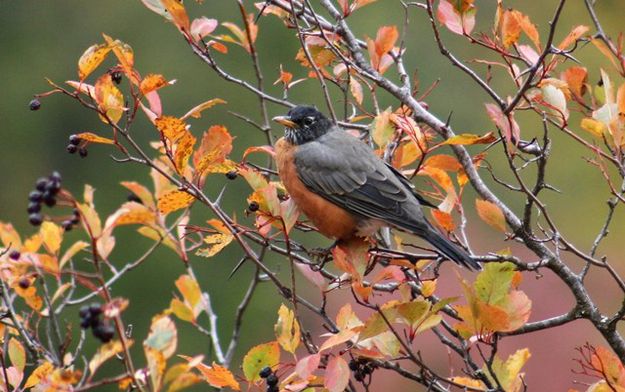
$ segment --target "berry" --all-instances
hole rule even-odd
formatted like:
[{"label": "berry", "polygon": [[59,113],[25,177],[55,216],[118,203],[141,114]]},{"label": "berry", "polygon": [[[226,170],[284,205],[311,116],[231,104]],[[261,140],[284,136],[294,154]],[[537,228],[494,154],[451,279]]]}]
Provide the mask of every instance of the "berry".
[{"label": "berry", "polygon": [[15,261],[19,260],[20,256],[21,256],[20,252],[16,250],[12,250],[9,254],[9,258]]},{"label": "berry", "polygon": [[76,145],[72,144],[68,144],[66,147],[66,151],[67,149],[68,153],[73,154],[77,152],[78,151],[78,147]]},{"label": "berry", "polygon": [[28,205],[27,212],[30,214],[39,212],[41,209],[41,204],[37,202],[30,202]]},{"label": "berry", "polygon": [[33,213],[29,215],[29,223],[34,226],[39,226],[42,224],[43,220],[43,218],[41,214],[37,213]]},{"label": "berry", "polygon": [[70,222],[74,225],[78,225],[80,222],[80,217],[75,215],[71,218]]},{"label": "berry", "polygon": [[142,200],[135,194],[134,193],[130,193],[127,197],[127,201],[131,202],[135,202],[141,204],[143,204]]},{"label": "berry", "polygon": [[51,175],[50,174],[49,179],[53,181],[58,182],[60,183],[62,180],[61,174],[57,171],[53,171]]},{"label": "berry", "polygon": [[227,179],[232,180],[236,179],[238,175],[237,171],[233,170],[226,173],[226,175]]},{"label": "berry", "polygon": [[253,201],[249,203],[248,209],[250,212],[254,212],[258,210],[259,208],[259,204],[255,201]]},{"label": "berry", "polygon": [[266,390],[266,392],[279,392],[279,388],[277,386],[273,386],[267,385]]},{"label": "berry", "polygon": [[353,359],[351,360],[350,360],[348,364],[349,368],[351,371],[355,371],[358,370],[359,366],[357,361]]},{"label": "berry", "polygon": [[358,371],[354,375],[355,380],[360,382],[364,380],[364,375],[363,373]]},{"label": "berry", "polygon": [[272,374],[273,374],[273,369],[272,371],[271,367],[267,366],[268,367],[264,367],[259,373],[259,376],[264,379],[268,377]]},{"label": "berry", "polygon": [[100,304],[98,303],[92,303],[89,307],[90,314],[93,316],[97,316],[101,314],[102,313],[102,309]]},{"label": "berry", "polygon": [[38,191],[31,191],[28,197],[29,201],[34,202],[40,202],[42,199],[42,193]]},{"label": "berry", "polygon": [[82,318],[80,324],[81,328],[86,329],[90,327],[91,325],[91,318]]},{"label": "berry", "polygon": [[41,106],[41,102],[36,98],[29,102],[29,109],[33,111],[39,110]]},{"label": "berry", "polygon": [[25,290],[29,288],[31,284],[29,279],[25,277],[22,277],[18,282],[19,287]]},{"label": "berry", "polygon": [[91,315],[90,314],[89,306],[85,305],[80,308],[79,313],[80,318],[83,319],[84,319]]},{"label": "berry", "polygon": [[47,190],[43,195],[43,202],[49,207],[53,207],[56,203],[56,198],[54,194]]},{"label": "berry", "polygon": [[77,146],[79,143],[80,145],[81,140],[79,136],[75,134],[73,134],[69,136],[69,143],[72,145]]},{"label": "berry", "polygon": [[115,333],[114,327],[109,324],[104,323],[100,323],[93,328],[93,335],[101,341],[101,342],[106,343],[110,341],[114,337]]},{"label": "berry", "polygon": [[46,190],[49,191],[54,194],[58,193],[58,192],[61,188],[61,182],[62,181],[54,179],[56,180],[50,180],[46,186]]},{"label": "berry", "polygon": [[88,150],[84,147],[80,147],[78,151],[81,158],[83,158],[87,157],[88,153]]},{"label": "berry", "polygon": [[44,191],[48,182],[48,179],[44,177],[40,177],[36,182],[36,189],[42,192]]},{"label": "berry", "polygon": [[111,78],[114,83],[118,85],[121,83],[122,79],[122,73],[119,71],[115,71],[111,73]]},{"label": "berry", "polygon": [[269,375],[266,380],[268,386],[275,386],[277,385],[279,380],[277,376],[273,373]]},{"label": "berry", "polygon": [[71,220],[66,220],[62,222],[61,225],[65,231],[71,231],[73,227],[73,224]]}]

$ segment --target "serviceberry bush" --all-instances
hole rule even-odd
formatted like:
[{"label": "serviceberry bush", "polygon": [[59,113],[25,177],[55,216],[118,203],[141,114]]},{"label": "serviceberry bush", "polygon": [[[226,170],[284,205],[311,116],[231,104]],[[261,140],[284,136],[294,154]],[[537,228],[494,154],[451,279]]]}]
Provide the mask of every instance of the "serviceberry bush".
[{"label": "serviceberry bush", "polygon": [[[533,360],[549,373],[550,362],[532,355],[530,341],[585,320],[602,344],[560,339],[570,350],[571,372],[552,376],[570,380],[579,391],[625,391],[623,319],[625,310],[624,255],[604,246],[606,235],[624,225],[621,209],[625,208],[625,59],[622,33],[607,29],[592,0],[584,0],[583,22],[568,26],[561,17],[571,5],[565,0],[550,1],[541,6],[550,16],[547,24],[534,23],[540,17],[500,0],[488,6],[476,1],[299,0],[229,1],[237,20],[212,19],[210,1],[142,0],[147,17],[159,17],[171,24],[170,34],[179,34],[190,58],[197,59],[224,84],[258,98],[257,109],[211,96],[182,114],[172,112],[161,91],[176,88],[173,78],[156,73],[139,61],[141,49],[105,33],[77,59],[78,74],[68,73],[65,82],[48,81],[50,87],[27,104],[31,111],[47,109],[41,102],[60,95],[101,122],[101,128],[91,131],[69,130],[66,152],[95,160],[112,158],[121,165],[137,165],[150,173],[151,183],[120,179],[126,201],[106,217],[96,207],[97,191],[87,183],[81,190],[65,189],[59,171],[38,179],[24,201],[24,213],[34,230],[20,234],[10,223],[0,223],[2,338],[0,384],[7,390],[85,391],[109,386],[123,390],[176,391],[194,386],[236,390],[331,392],[407,388],[434,391],[519,391],[544,388],[528,369]],[[433,206],[426,217],[484,266],[478,274],[461,271],[410,236],[383,229],[374,237],[319,249],[311,238],[316,230],[298,210],[276,174],[273,145],[283,131],[270,123],[270,113],[282,114],[298,104],[290,96],[305,84],[314,85],[323,110],[332,121],[358,137],[411,182]],[[123,313],[135,301],[116,289],[118,281],[141,264],[150,263],[155,249],[163,247],[180,261],[185,273],[161,283],[175,288],[167,307],[153,317],[145,341],[135,342]],[[551,172],[553,156],[572,145],[582,151],[566,158],[583,160],[600,178],[604,197],[593,206],[603,221],[590,239],[573,237],[556,210],[568,201]],[[450,116],[438,116],[453,109],[430,104],[438,83],[423,88],[411,59],[440,56],[481,95],[461,97],[474,115],[490,120],[489,130],[467,131]],[[235,248],[241,257],[232,274],[245,289],[233,313],[234,331],[224,335],[212,299],[213,291],[196,277],[194,266],[208,258],[220,258],[225,247]],[[240,344],[242,333],[256,337],[258,322],[244,318],[261,286],[271,286],[283,302],[271,318],[276,336],[247,348]],[[297,46],[290,63],[269,70],[260,59],[267,55],[256,42],[265,27],[284,30]],[[194,125],[201,115],[209,118],[214,107],[227,107],[234,119],[265,138],[263,145],[252,145],[247,137],[234,138],[226,125],[214,124],[204,131]],[[126,246],[118,232],[125,225],[153,243],[143,255],[120,265],[109,257],[115,248]],[[436,52],[415,52],[409,44],[414,20],[426,21]],[[358,24],[358,14],[371,7],[396,7],[405,17],[387,21],[381,11],[374,23]],[[600,274],[616,304],[611,309],[600,305],[589,284],[589,274]],[[192,353],[178,348],[178,335],[195,329],[203,340]],[[568,303],[556,308],[542,296],[552,284]],[[240,69],[227,69],[226,55],[235,58],[239,67],[251,67],[251,80],[238,77]],[[153,141],[139,142],[137,119],[147,120]],[[254,267],[253,277],[242,283],[235,273],[243,262]],[[229,195],[227,186],[239,180],[249,185],[247,194]],[[469,61],[460,58],[451,48],[463,45],[474,53]],[[224,196],[238,200],[240,207],[233,212],[223,207]],[[207,183],[225,187],[215,198],[204,190]],[[281,257],[281,268],[266,262],[270,253]],[[94,354],[84,350],[87,338],[99,346]],[[584,193],[583,179],[571,170],[580,185],[575,194]],[[207,222],[197,217],[199,210],[212,216]],[[588,54],[600,64],[579,61]],[[546,302],[549,314],[534,311]]]}]

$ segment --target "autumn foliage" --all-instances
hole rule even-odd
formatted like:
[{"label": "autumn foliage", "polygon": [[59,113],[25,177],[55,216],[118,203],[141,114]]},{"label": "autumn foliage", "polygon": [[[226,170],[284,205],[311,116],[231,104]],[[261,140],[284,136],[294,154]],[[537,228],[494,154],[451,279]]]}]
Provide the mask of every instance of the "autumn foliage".
[{"label": "autumn foliage", "polygon": [[[377,377],[403,378],[430,391],[526,391],[525,364],[533,358],[529,348],[518,346],[509,356],[498,352],[498,343],[524,334],[558,327],[585,318],[605,341],[596,347],[583,341],[566,341],[574,353],[572,379],[581,379],[580,391],[625,391],[625,340],[622,327],[625,305],[610,313],[600,311],[584,284],[587,271],[599,269],[625,293],[622,275],[611,258],[596,252],[611,225],[623,225],[613,210],[625,207],[625,60],[622,33],[613,40],[605,32],[590,0],[585,0],[592,25],[563,26],[559,21],[565,0],[544,6],[552,14],[550,26],[537,26],[523,9],[512,9],[499,0],[492,15],[472,0],[388,3],[407,12],[427,14],[439,52],[490,98],[474,106],[477,114],[491,120],[491,128],[480,133],[455,133],[449,121],[435,116],[426,103],[432,87],[423,92],[406,66],[405,21],[380,20],[377,30],[358,37],[350,27],[350,17],[378,0],[270,0],[258,3],[232,2],[241,19],[228,22],[190,13],[179,0],[141,0],[147,9],[170,22],[193,54],[228,84],[258,96],[260,116],[247,107],[234,114],[267,137],[264,145],[252,145],[220,123],[199,131],[193,121],[233,102],[210,96],[183,114],[170,112],[160,90],[177,88],[173,79],[135,66],[142,49],[105,34],[77,59],[77,74],[67,74],[67,82],[48,80],[51,90],[37,94],[30,109],[38,110],[42,100],[61,94],[102,121],[97,130],[74,130],[68,151],[85,153],[91,145],[101,145],[121,164],[142,165],[152,178],[150,183],[119,179],[132,196],[108,217],[97,210],[97,192],[87,183],[82,190],[56,189],[51,196],[32,197],[31,223],[38,227],[31,233],[18,233],[10,223],[0,223],[3,313],[0,385],[7,390],[82,391],[115,384],[120,390],[176,391],[198,385],[233,390],[302,391],[369,390]],[[271,125],[267,107],[279,114],[296,105],[288,96],[303,81],[318,83],[328,116],[371,146],[377,154],[419,187],[419,192],[437,208],[426,209],[427,218],[451,239],[471,250],[468,222],[511,246],[473,255],[484,267],[478,274],[440,269],[444,258],[404,234],[386,230],[374,238],[319,251],[311,243],[295,241],[316,230],[298,210],[275,173],[273,144],[282,131]],[[553,144],[550,132],[560,132],[585,149],[587,162],[601,174],[609,200],[605,222],[590,247],[577,245],[563,234],[541,197],[554,189],[545,178]],[[145,341],[135,341],[125,332],[124,311],[134,300],[110,289],[129,271],[148,260],[156,247],[165,247],[184,265],[185,273],[161,283],[173,287],[169,306],[154,316]],[[192,265],[219,256],[226,247],[236,248],[257,271],[248,283],[240,305],[232,311],[236,321],[232,335],[220,336],[210,290],[197,279]],[[258,286],[272,285],[283,304],[273,312],[275,337],[252,347],[240,347],[239,335],[255,329],[242,318]],[[262,71],[256,44],[261,22],[289,29],[300,45],[290,64]],[[532,317],[532,306],[542,299],[526,289],[525,278],[550,271],[574,299],[564,314],[545,319]],[[130,226],[153,243],[142,257],[114,266],[109,257],[115,248],[126,246],[116,234],[121,226]],[[241,177],[249,186],[238,211],[227,211],[221,206],[222,195],[212,199],[204,191],[206,185],[224,182]],[[421,355],[417,342],[422,335],[437,342],[438,348],[462,365],[442,372]],[[245,81],[222,67],[220,55],[250,59],[258,80]],[[210,342],[212,351],[188,353],[178,349],[178,335],[195,328]],[[449,38],[489,53],[469,63],[459,60],[445,45]],[[149,120],[152,143],[140,146],[130,131],[139,116]],[[599,70],[582,65],[574,57],[579,50],[593,50],[603,63]],[[102,343],[89,360],[81,361],[83,339],[97,339]],[[489,83],[493,72],[504,76],[512,92],[505,96]],[[269,251],[282,256],[285,268],[274,270],[263,261]],[[263,71],[284,93],[278,98],[263,88]],[[445,297],[437,287],[442,280],[455,285],[459,296]],[[77,326],[57,316],[80,311],[85,325]],[[542,129],[530,134],[520,115],[533,116]],[[335,313],[326,308],[326,300],[335,295],[344,303]],[[497,156],[508,176],[499,178],[491,162]],[[81,231],[82,239],[71,243],[65,233],[73,228]],[[503,201],[507,192],[523,197],[521,205]],[[393,106],[379,107],[380,93],[393,97]],[[102,375],[101,366],[116,362],[115,375]],[[211,212],[207,222],[194,217],[197,208]],[[143,356],[131,356],[132,345],[142,347]],[[491,24],[483,31],[476,31],[480,19]],[[89,295],[76,296],[76,287],[89,289]],[[242,157],[232,153],[234,145],[242,147]]]}]

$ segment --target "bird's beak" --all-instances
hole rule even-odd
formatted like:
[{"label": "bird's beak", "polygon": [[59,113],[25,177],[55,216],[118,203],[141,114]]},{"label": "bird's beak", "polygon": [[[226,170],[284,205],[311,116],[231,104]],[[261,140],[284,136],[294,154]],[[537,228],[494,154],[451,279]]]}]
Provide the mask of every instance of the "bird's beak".
[{"label": "bird's beak", "polygon": [[272,119],[272,120],[289,128],[296,128],[296,123],[295,123],[287,116],[277,116]]}]

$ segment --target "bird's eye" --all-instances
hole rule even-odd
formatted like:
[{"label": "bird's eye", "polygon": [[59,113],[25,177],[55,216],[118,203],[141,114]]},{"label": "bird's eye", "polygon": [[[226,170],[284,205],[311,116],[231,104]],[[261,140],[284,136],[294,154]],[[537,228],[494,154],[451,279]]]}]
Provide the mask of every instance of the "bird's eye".
[{"label": "bird's eye", "polygon": [[309,126],[313,124],[315,120],[314,119],[313,117],[306,117],[305,119],[304,117],[303,123],[305,126]]}]

